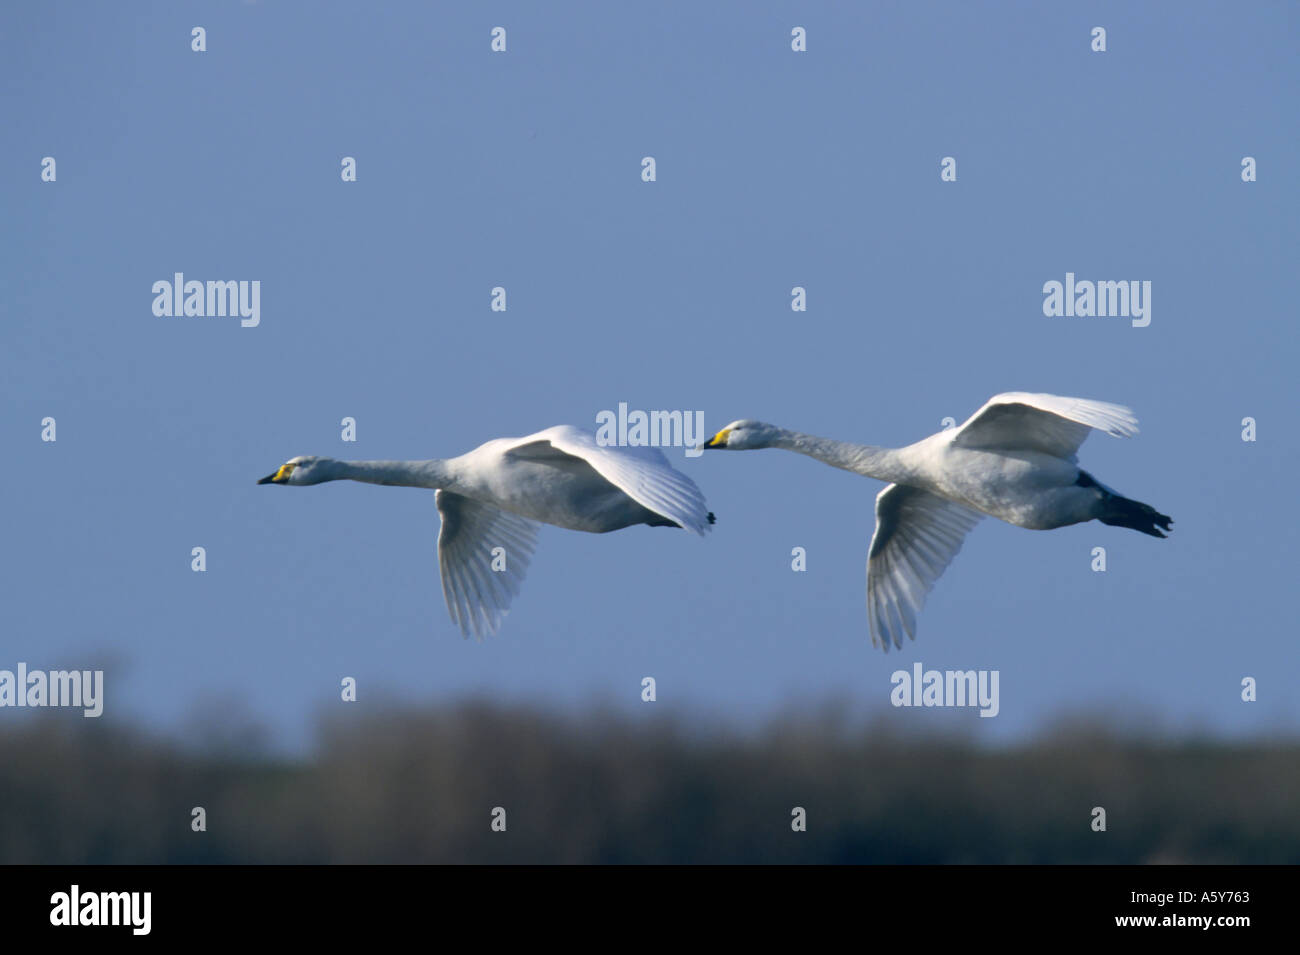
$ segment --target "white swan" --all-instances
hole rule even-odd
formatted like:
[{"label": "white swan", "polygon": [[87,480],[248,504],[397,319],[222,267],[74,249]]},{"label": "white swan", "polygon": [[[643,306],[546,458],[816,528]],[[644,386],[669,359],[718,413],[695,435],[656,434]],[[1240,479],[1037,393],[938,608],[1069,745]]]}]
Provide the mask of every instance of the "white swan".
[{"label": "white swan", "polygon": [[518,591],[533,552],[538,522],[600,534],[638,524],[687,528],[703,536],[715,519],[696,484],[671,466],[658,448],[601,446],[593,434],[562,424],[525,437],[492,440],[457,458],[416,461],[345,461],[313,456],[294,457],[258,484],[311,485],[342,479],[378,484],[436,489],[435,501],[442,519],[438,548],[442,590],[451,617],[466,637],[494,634]]},{"label": "white swan", "polygon": [[1158,537],[1171,528],[1172,519],[1101,484],[1076,465],[1078,449],[1093,428],[1123,438],[1138,433],[1137,420],[1127,408],[1103,402],[1041,394],[1013,392],[996,395],[959,428],[945,430],[899,450],[857,445],[794,432],[751,420],[738,420],[720,431],[703,446],[712,449],[781,448],[807,455],[831,465],[890,483],[876,497],[876,528],[870,544],[867,566],[867,608],[873,644],[902,648],[903,634],[915,638],[915,618],[931,588],[960,549],[964,536],[986,514],[1029,529],[1050,529],[1095,519]]}]

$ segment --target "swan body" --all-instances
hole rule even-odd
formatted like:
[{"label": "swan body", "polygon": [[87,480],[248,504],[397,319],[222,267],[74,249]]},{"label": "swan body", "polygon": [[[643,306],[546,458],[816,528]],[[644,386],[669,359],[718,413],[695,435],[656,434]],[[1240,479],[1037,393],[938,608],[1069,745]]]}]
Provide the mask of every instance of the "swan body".
[{"label": "swan body", "polygon": [[442,590],[452,619],[467,637],[494,634],[518,591],[534,550],[539,523],[593,533],[606,533],[638,524],[679,527],[704,535],[715,520],[696,484],[672,467],[658,448],[603,446],[591,433],[564,424],[523,437],[492,440],[457,458],[416,461],[345,461],[313,456],[297,456],[257,483],[304,486],[339,480],[433,489],[442,524],[438,545]]},{"label": "swan body", "polygon": [[1023,528],[1046,530],[1095,519],[1162,538],[1173,521],[1149,506],[1123,497],[1078,467],[1077,451],[1092,429],[1125,438],[1138,433],[1137,420],[1127,408],[1104,402],[1042,394],[1011,392],[995,396],[958,428],[945,430],[906,447],[894,449],[857,445],[795,432],[751,420],[739,420],[718,432],[704,448],[742,450],[774,447],[808,455],[836,467],[888,482],[876,499],[876,529],[869,548],[867,568],[867,609],[872,641],[887,650],[916,635],[916,616],[930,590],[960,549],[965,536],[986,514]]}]

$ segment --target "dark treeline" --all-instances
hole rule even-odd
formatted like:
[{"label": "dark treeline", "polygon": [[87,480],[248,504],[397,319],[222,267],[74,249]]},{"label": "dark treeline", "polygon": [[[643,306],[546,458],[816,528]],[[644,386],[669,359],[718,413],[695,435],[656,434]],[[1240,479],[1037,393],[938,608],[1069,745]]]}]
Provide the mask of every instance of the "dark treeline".
[{"label": "dark treeline", "polygon": [[[1300,863],[1300,744],[1293,740],[1233,743],[1145,738],[1087,725],[1062,726],[1027,744],[991,750],[961,739],[900,734],[880,719],[852,725],[828,715],[779,720],[760,733],[693,734],[683,726],[631,720],[603,710],[564,718],[535,708],[466,703],[446,707],[392,710],[323,723],[315,755],[296,760],[238,745],[202,752],[131,728],[50,717],[10,726],[0,733],[0,863],[454,862],[816,862],[820,863],[1115,862]],[[1094,832],[1089,825],[1095,805],[1106,809],[1108,832]],[[206,808],[207,832],[191,832],[191,808]],[[505,808],[507,832],[490,831],[492,808]],[[791,809],[806,809],[807,832],[791,831]]]}]

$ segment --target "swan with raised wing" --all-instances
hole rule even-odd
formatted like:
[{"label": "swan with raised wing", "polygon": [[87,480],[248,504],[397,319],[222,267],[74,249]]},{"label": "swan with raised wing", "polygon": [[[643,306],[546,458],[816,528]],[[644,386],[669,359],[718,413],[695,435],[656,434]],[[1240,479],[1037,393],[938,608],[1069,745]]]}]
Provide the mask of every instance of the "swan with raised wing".
[{"label": "swan with raised wing", "polygon": [[914,639],[917,615],[934,584],[958,552],[965,536],[985,514],[1028,529],[1050,529],[1093,520],[1163,538],[1173,521],[1150,506],[1122,496],[1077,466],[1077,451],[1092,429],[1123,438],[1138,433],[1137,420],[1128,408],[1104,402],[1045,394],[1010,392],[993,397],[965,423],[899,449],[859,445],[817,437],[750,420],[738,420],[719,431],[703,446],[707,449],[745,450],[776,447],[806,455],[833,466],[889,483],[876,497],[876,528],[869,547],[867,566],[867,613],[874,645],[902,648],[904,635]]},{"label": "swan with raised wing", "polygon": [[414,461],[346,461],[314,456],[297,456],[257,483],[302,486],[338,480],[435,489],[435,502],[442,519],[438,550],[442,590],[451,617],[466,637],[494,634],[516,595],[532,556],[539,523],[600,534],[639,524],[684,528],[703,536],[715,519],[694,481],[672,467],[658,447],[601,445],[592,433],[563,424],[525,437],[492,440],[457,458]]}]

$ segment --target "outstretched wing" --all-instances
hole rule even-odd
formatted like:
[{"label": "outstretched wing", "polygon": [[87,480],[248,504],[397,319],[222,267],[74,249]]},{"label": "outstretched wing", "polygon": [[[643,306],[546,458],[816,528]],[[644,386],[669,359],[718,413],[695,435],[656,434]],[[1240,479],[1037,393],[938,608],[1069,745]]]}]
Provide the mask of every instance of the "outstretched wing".
[{"label": "outstretched wing", "polygon": [[558,450],[586,461],[599,475],[644,507],[702,536],[710,529],[709,513],[703,493],[690,478],[673,468],[659,448],[644,446],[602,446],[592,434],[568,425],[560,425],[528,437],[529,442],[545,440]]},{"label": "outstretched wing", "polygon": [[472,633],[478,639],[495,634],[525,575],[535,546],[538,523],[454,492],[438,490],[434,498],[442,520],[438,544],[439,565],[443,594],[451,617],[466,638]]},{"label": "outstretched wing", "polygon": [[871,541],[867,566],[867,609],[873,644],[888,652],[891,643],[901,650],[904,634],[914,639],[917,614],[921,609],[928,593],[961,548],[965,534],[977,524],[984,515],[924,490],[891,483],[876,498],[876,528]]},{"label": "outstretched wing", "polygon": [[955,432],[952,444],[962,447],[987,450],[1036,450],[1074,462],[1078,449],[1092,430],[1097,429],[1118,437],[1130,437],[1138,432],[1138,421],[1128,408],[1104,402],[1045,394],[1010,392],[993,397]]}]

